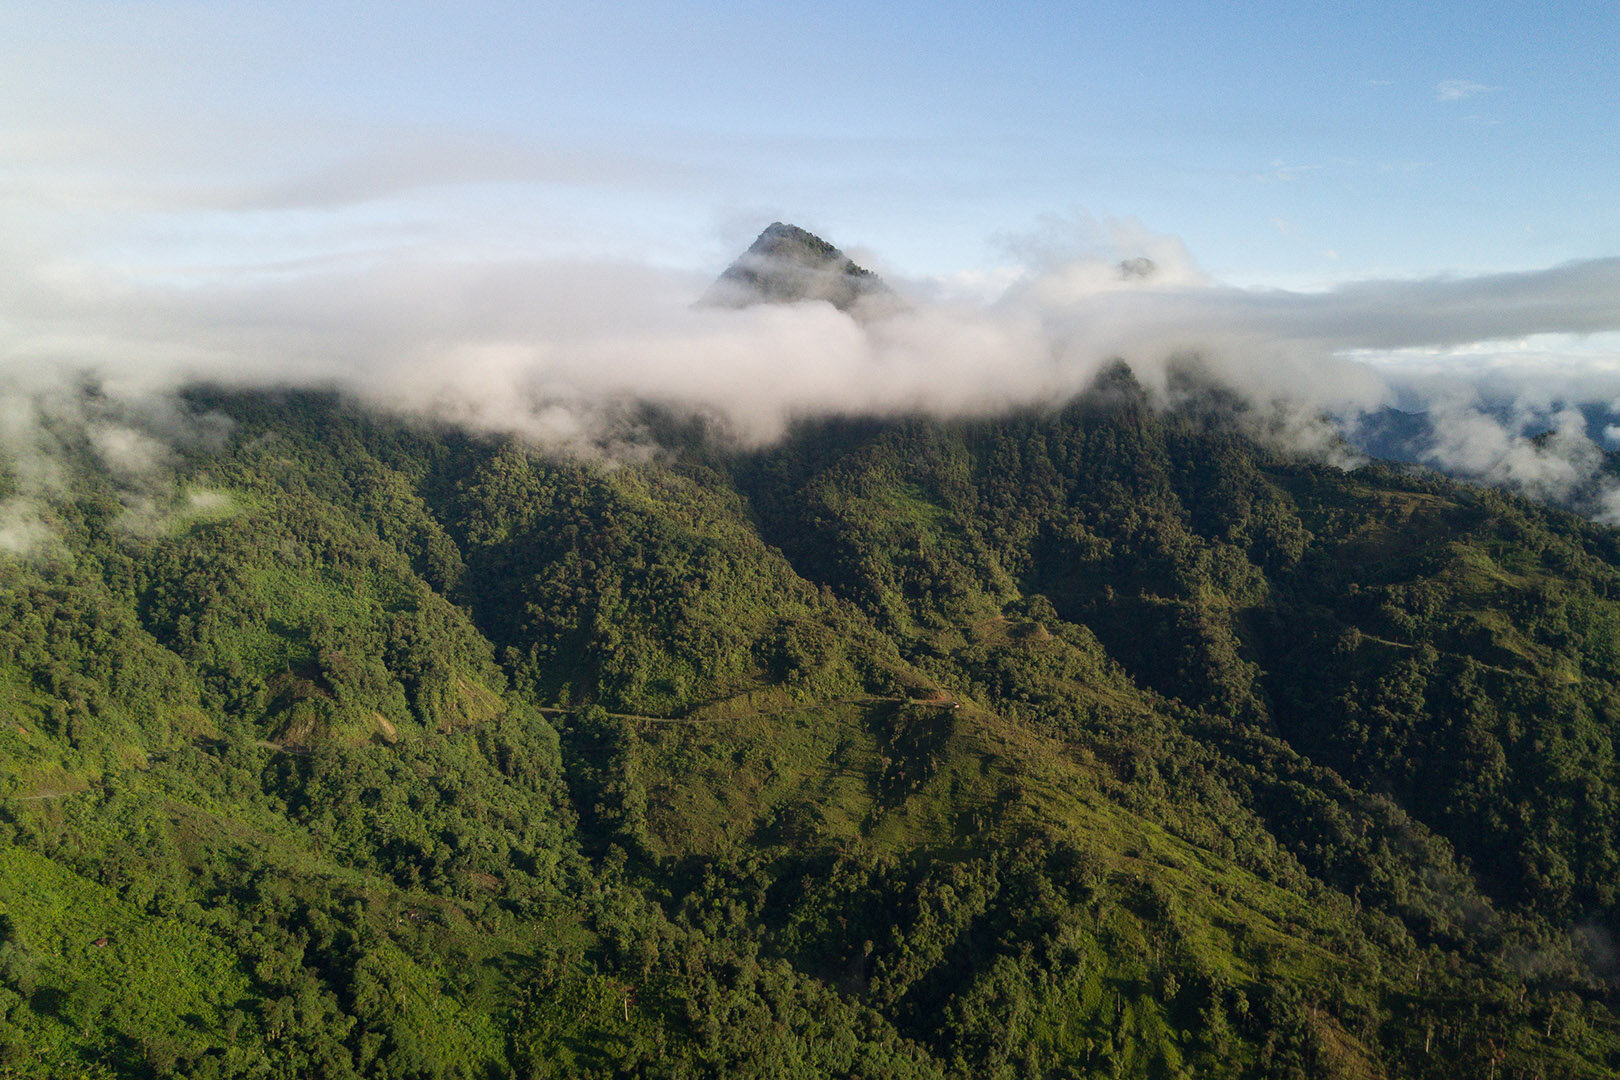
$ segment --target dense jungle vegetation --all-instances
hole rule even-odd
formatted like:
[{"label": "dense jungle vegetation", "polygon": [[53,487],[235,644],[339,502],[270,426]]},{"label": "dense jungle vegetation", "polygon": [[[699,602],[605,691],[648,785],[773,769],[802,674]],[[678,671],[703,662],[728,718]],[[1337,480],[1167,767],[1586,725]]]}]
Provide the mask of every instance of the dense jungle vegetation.
[{"label": "dense jungle vegetation", "polygon": [[592,463],[371,413],[330,394],[190,391],[187,408],[229,435],[181,444],[172,475],[138,493],[69,429],[46,540],[29,556],[0,558],[0,1077],[381,1077],[1612,1077],[1620,1064],[1615,928],[1620,925],[1620,533],[1507,495],[1377,464],[1346,472],[1268,451],[1213,414],[1157,410],[1121,367],[1066,407],[981,421],[822,420],[765,449],[740,451],[696,426],[649,415],[658,448],[639,464]]}]

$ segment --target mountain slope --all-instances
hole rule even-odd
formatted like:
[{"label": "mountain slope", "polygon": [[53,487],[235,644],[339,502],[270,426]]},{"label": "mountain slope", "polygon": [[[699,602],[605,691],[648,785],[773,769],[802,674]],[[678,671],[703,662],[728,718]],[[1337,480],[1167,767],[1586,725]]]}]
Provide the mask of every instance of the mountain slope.
[{"label": "mountain slope", "polygon": [[1609,1075],[1620,1062],[1608,928],[1615,925],[1620,549],[1613,531],[1500,494],[1374,466],[1351,473],[1279,457],[1210,418],[1156,411],[1123,368],[1064,409],[956,424],[920,419],[809,422],[762,451],[684,440],[648,463],[600,467],[382,418],[330,396],[194,393],[191,406],[235,420],[222,448],[188,450],[167,502],[135,521],[114,477],[86,457],[48,511],[58,546],[0,566],[1,699],[0,1038],[18,1075],[1318,1076]]}]

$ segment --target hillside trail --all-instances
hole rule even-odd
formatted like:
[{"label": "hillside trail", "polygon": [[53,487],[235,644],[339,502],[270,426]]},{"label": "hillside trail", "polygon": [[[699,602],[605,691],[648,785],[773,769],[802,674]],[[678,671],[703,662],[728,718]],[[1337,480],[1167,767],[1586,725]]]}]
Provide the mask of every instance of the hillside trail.
[{"label": "hillside trail", "polygon": [[53,800],[96,790],[96,786],[92,785],[83,788],[67,789],[48,789],[27,795],[7,795],[2,797],[17,802],[44,801]]},{"label": "hillside trail", "polygon": [[[779,709],[760,710],[752,713],[726,716],[692,717],[659,717],[640,714],[605,713],[609,718],[651,724],[717,724],[734,723],[752,716],[768,716],[803,709],[817,709],[848,705],[905,704],[926,707],[957,709],[961,703],[953,698],[931,699],[887,696],[863,695],[797,704]],[[537,707],[537,711],[548,716],[570,715],[584,706],[572,708],[554,707]]]},{"label": "hillside trail", "polygon": [[[962,703],[952,698],[921,698],[863,695],[800,704],[787,708],[754,712],[753,716],[768,716],[800,709],[817,709],[848,705],[905,704],[924,707],[958,709]],[[749,714],[706,717],[658,717],[640,714],[606,713],[609,718],[653,725],[688,725],[736,723],[749,718]],[[0,797],[16,802],[48,801],[98,790],[99,785],[90,785],[82,788],[38,791],[28,795],[6,795]],[[312,755],[310,748],[282,745],[269,740],[255,740],[254,746],[274,752],[304,757]],[[561,716],[577,712],[577,708],[535,707],[542,715]]]}]

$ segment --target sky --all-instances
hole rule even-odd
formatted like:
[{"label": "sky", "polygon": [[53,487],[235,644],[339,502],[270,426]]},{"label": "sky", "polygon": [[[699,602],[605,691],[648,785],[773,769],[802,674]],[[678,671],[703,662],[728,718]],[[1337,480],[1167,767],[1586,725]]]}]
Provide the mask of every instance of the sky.
[{"label": "sky", "polygon": [[613,256],[717,270],[770,219],[799,222],[901,276],[969,279],[1019,262],[1035,236],[1084,246],[1110,220],[1178,237],[1209,274],[1228,283],[1312,289],[1356,279],[1513,271],[1620,252],[1620,10],[1613,4],[1023,3],[420,3],[52,3],[5,4],[0,27],[0,222],[65,251],[186,275],[311,259],[360,258],[420,245],[547,256]]},{"label": "sky", "polygon": [[[1437,426],[1429,463],[1620,521],[1620,481],[1603,472],[1603,450],[1620,448],[1620,5],[1588,4],[839,3],[352,3],[15,2],[0,5],[0,471],[16,493],[0,501],[0,550],[21,550],[46,533],[62,438],[78,437],[148,499],[182,448],[219,434],[217,419],[189,416],[175,391],[198,379],[243,386],[330,385],[383,408],[525,437],[556,451],[624,456],[646,450],[626,403],[648,401],[709,416],[746,443],[766,442],[811,413],[976,415],[1067,400],[1118,357],[1166,404],[1193,373],[1245,401],[1257,435],[1339,461],[1344,443],[1330,429],[1391,406],[1427,410]],[[879,318],[812,303],[723,311],[693,307],[715,276],[773,219],[808,227],[880,272],[905,301]],[[1121,262],[1147,259],[1154,272],[1121,274]]]}]

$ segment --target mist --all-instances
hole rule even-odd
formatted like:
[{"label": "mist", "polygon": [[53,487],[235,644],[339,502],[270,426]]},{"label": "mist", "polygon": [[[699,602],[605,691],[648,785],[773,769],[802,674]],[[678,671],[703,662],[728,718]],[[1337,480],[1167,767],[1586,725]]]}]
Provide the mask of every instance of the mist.
[{"label": "mist", "polygon": [[384,258],[344,258],[183,275],[11,252],[11,287],[0,299],[0,432],[16,491],[0,508],[0,545],[16,551],[36,543],[43,529],[28,507],[55,482],[53,439],[74,426],[137,504],[184,444],[221,438],[225,421],[186,415],[175,392],[197,381],[244,388],[327,387],[393,413],[520,437],[545,450],[618,459],[648,452],[631,419],[638,402],[705,417],[743,446],[769,443],[797,419],[830,414],[984,416],[1019,407],[1057,405],[1083,390],[1106,363],[1123,358],[1159,403],[1173,405],[1189,373],[1242,399],[1257,436],[1320,459],[1355,464],[1339,430],[1386,406],[1428,411],[1434,432],[1422,454],[1435,467],[1620,521],[1620,494],[1574,407],[1620,399],[1620,354],[1601,335],[1620,329],[1620,259],[1599,259],[1504,275],[1357,282],[1319,291],[1237,288],[1208,278],[1176,239],[1117,228],[1107,242],[1075,255],[1039,249],[996,295],[952,289],[950,282],[893,280],[905,304],[873,317],[854,317],[820,301],[719,310],[695,305],[720,268],[695,272],[628,260],[526,259],[418,249]]}]

